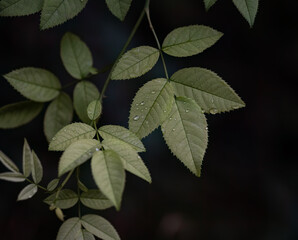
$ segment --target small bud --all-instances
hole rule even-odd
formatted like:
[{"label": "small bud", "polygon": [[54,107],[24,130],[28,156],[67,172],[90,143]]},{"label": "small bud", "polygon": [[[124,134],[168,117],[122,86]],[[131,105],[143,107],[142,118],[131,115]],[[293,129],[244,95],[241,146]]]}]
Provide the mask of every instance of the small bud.
[{"label": "small bud", "polygon": [[62,221],[64,221],[64,215],[61,209],[60,208],[56,208],[55,211],[56,215],[58,218],[59,219]]}]

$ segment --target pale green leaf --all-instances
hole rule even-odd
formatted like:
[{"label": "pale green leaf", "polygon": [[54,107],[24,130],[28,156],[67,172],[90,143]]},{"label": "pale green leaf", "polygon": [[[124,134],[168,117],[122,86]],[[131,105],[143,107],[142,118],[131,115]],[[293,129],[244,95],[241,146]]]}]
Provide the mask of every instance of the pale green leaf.
[{"label": "pale green leaf", "polygon": [[99,133],[103,139],[108,139],[112,138],[113,139],[117,139],[124,142],[128,144],[132,147],[138,152],[142,152],[146,151],[146,150],[143,144],[139,138],[132,132],[125,128],[121,126],[113,125],[107,125],[100,127],[98,130]]},{"label": "pale green leaf", "polygon": [[56,240],[74,240],[81,229],[81,223],[79,218],[78,217],[74,217],[67,220],[62,224],[58,232],[58,234]]},{"label": "pale green leaf", "polygon": [[253,26],[258,9],[259,0],[233,0],[234,5],[235,5],[244,18],[246,19],[250,26],[251,27]]},{"label": "pale green leaf", "polygon": [[24,175],[18,172],[3,172],[5,173],[0,173],[0,180],[3,180],[13,182],[21,182],[25,181],[25,179]]},{"label": "pale green leaf", "polygon": [[81,223],[85,229],[97,237],[104,240],[120,240],[120,238],[118,234],[112,225],[105,219],[99,216],[91,214],[82,217],[81,222]]},{"label": "pale green leaf", "polygon": [[173,74],[171,78],[171,84],[173,84],[175,91],[177,96],[184,96],[195,100],[200,107],[207,113],[211,113],[213,114],[228,111],[240,108],[245,106],[245,104],[232,88],[216,74],[209,70],[197,67],[188,68],[182,69]]},{"label": "pale green leaf", "polygon": [[99,151],[94,154],[92,158],[91,165],[93,177],[97,185],[103,194],[113,203],[117,210],[121,209],[120,208],[125,182],[125,173],[123,165],[121,160],[119,156],[114,151],[108,150]]},{"label": "pale green leaf", "polygon": [[82,139],[73,143],[67,148],[63,154],[60,159],[58,170],[59,176],[60,176],[69,171],[82,164],[86,161],[91,158],[94,152],[99,150],[100,146],[100,142],[94,139]]},{"label": "pale green leaf", "polygon": [[81,229],[78,233],[75,239],[76,240],[95,240],[95,237],[89,232],[85,230],[83,230]]},{"label": "pale green leaf", "polygon": [[10,16],[8,17],[15,16],[24,16],[28,15],[33,14],[40,11],[42,7],[43,1],[44,0],[1,0],[0,3],[0,16]]},{"label": "pale green leaf", "polygon": [[174,30],[168,34],[164,41],[162,46],[162,50],[166,53],[172,56],[179,57],[185,57],[195,55],[202,52],[213,45],[222,37],[222,33],[209,27],[201,25],[193,25],[191,26],[181,27]]},{"label": "pale green leaf", "polygon": [[141,76],[151,70],[157,62],[160,54],[158,49],[148,46],[142,46],[130,50],[123,55],[118,62],[115,67],[112,73],[111,79],[116,80],[122,80],[134,78]]},{"label": "pale green leaf", "polygon": [[34,183],[38,184],[42,179],[43,175],[43,168],[40,161],[38,157],[34,151],[32,151],[32,155],[33,155],[31,167],[32,167],[32,176]]},{"label": "pale green leaf", "polygon": [[26,124],[33,120],[37,115],[41,112],[43,105],[42,103],[33,102],[29,101],[22,101],[24,102],[20,102],[7,105],[0,108],[0,128],[5,129],[15,128]]},{"label": "pale green leaf", "polygon": [[87,108],[90,103],[94,100],[98,99],[100,94],[96,86],[92,83],[88,81],[80,81],[76,86],[74,90],[74,107],[77,114],[82,121],[88,124],[91,122],[87,114]]},{"label": "pale green leaf", "polygon": [[151,177],[149,172],[147,168],[135,149],[134,149],[129,145],[119,140],[110,138],[103,141],[102,144],[103,145],[105,149],[110,149],[116,152],[120,157],[122,161],[123,165],[126,170],[139,177],[150,183],[151,183]]},{"label": "pale green leaf", "polygon": [[164,138],[168,146],[174,155],[192,172],[199,177],[201,173],[201,167],[204,155],[207,147],[208,137],[207,124],[206,119],[200,108],[193,100],[182,97],[175,98],[176,99],[171,113],[167,119],[162,125],[162,130]]},{"label": "pale green leaf", "polygon": [[40,27],[42,30],[56,26],[61,24],[70,19],[71,19],[80,13],[86,5],[88,1],[89,0],[44,0],[43,8],[41,14]]},{"label": "pale green leaf", "polygon": [[49,142],[50,142],[56,133],[62,128],[71,122],[73,117],[73,106],[72,101],[68,94],[61,92],[59,96],[49,105],[45,114],[44,121],[44,132],[48,141]]},{"label": "pale green leaf", "polygon": [[205,7],[207,11],[218,1],[216,0],[204,0]]},{"label": "pale green leaf", "polygon": [[53,179],[53,180],[49,182],[47,186],[47,190],[51,192],[52,191],[54,191],[57,187],[59,183],[60,180],[58,179]]},{"label": "pale green leaf", "polygon": [[77,183],[79,188],[79,189],[84,192],[88,192],[90,190],[84,185],[86,184],[83,184],[79,179]]},{"label": "pale green leaf", "polygon": [[38,191],[38,187],[34,184],[30,184],[28,185],[22,190],[21,191],[18,196],[17,201],[18,201],[26,200],[32,198],[37,192]]},{"label": "pale green leaf", "polygon": [[[77,194],[73,191],[68,189],[64,189],[62,190],[61,190],[57,197],[57,200],[56,197],[56,192],[51,195],[45,199],[44,200],[45,203],[49,205],[53,205],[56,207],[63,209],[67,209],[72,207],[78,202],[78,198]],[[54,200],[56,199],[56,201]]]},{"label": "pale green leaf", "polygon": [[99,100],[95,100],[93,101],[88,105],[87,110],[87,114],[90,120],[94,120],[98,119],[102,111],[102,105],[100,101]]},{"label": "pale green leaf", "polygon": [[95,190],[93,189],[82,193],[80,199],[82,204],[92,209],[99,210],[103,210],[109,208],[113,206],[113,203],[109,200],[108,200],[106,196],[102,194],[99,190]]},{"label": "pale green leaf", "polygon": [[91,68],[92,68],[93,62],[92,55],[88,47],[79,37],[72,33],[68,32],[63,37],[61,41],[61,56],[64,66],[68,72],[71,76],[77,79],[83,79],[88,76]]},{"label": "pale green leaf", "polygon": [[22,159],[23,167],[23,173],[25,177],[28,177],[31,173],[32,166],[31,165],[33,160],[33,156],[31,150],[31,149],[26,139],[24,139],[23,152],[23,161]]},{"label": "pale green leaf", "polygon": [[140,88],[135,97],[132,104],[130,112],[129,121],[129,127],[130,131],[134,132],[140,139],[148,135],[164,121],[169,114],[171,110],[173,104],[174,98],[174,94],[173,89],[170,83],[166,79],[157,79],[147,82],[144,86]]},{"label": "pale green leaf", "polygon": [[52,73],[44,69],[29,67],[25,68],[17,69],[3,76],[13,87],[25,97],[31,100],[38,102],[46,102],[51,100],[55,98],[59,95],[60,91],[61,85],[57,77]]},{"label": "pale green leaf", "polygon": [[112,13],[115,16],[122,21],[123,21],[130,7],[132,0],[106,0],[106,3],[109,9]]},{"label": "pale green leaf", "polygon": [[0,162],[8,169],[14,172],[18,173],[20,172],[19,169],[12,160],[1,151],[0,152]]},{"label": "pale green leaf", "polygon": [[82,123],[75,123],[68,125],[61,129],[52,139],[49,146],[49,150],[54,151],[63,151],[70,145],[78,140],[83,139],[91,139],[95,136],[96,132],[96,130],[90,126],[86,124]]}]

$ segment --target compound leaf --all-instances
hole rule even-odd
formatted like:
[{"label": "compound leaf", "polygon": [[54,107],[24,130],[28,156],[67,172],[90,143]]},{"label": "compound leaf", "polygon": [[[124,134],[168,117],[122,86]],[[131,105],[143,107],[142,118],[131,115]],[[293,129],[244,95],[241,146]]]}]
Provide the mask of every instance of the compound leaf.
[{"label": "compound leaf", "polygon": [[199,177],[201,173],[201,167],[203,159],[207,146],[208,139],[207,124],[206,119],[200,108],[193,100],[182,97],[175,98],[176,99],[171,113],[167,119],[162,125],[162,130],[164,138],[168,146],[174,155],[192,172]]},{"label": "compound leaf", "polygon": [[32,157],[33,155],[31,167],[32,167],[32,176],[34,183],[38,184],[42,179],[43,175],[43,168],[40,161],[38,157],[34,151],[32,151]]},{"label": "compound leaf", "polygon": [[244,18],[246,19],[250,26],[251,27],[253,26],[255,19],[257,13],[259,0],[233,0],[234,5],[235,5]]},{"label": "compound leaf", "polygon": [[51,72],[44,69],[29,67],[23,68],[15,70],[3,76],[15,89],[25,97],[31,100],[38,102],[45,102],[50,101],[58,96],[60,92],[61,85],[57,77]]},{"label": "compound leaf", "polygon": [[24,16],[28,15],[33,14],[40,11],[42,7],[43,1],[41,0],[4,0],[0,1],[0,16],[10,17],[15,16]]},{"label": "compound leaf", "polygon": [[123,21],[130,7],[132,0],[106,0],[106,3],[109,9],[112,13],[115,16],[122,21]]},{"label": "compound leaf", "polygon": [[0,162],[8,169],[14,172],[18,173],[20,172],[19,169],[12,160],[1,151],[0,152]]},{"label": "compound leaf", "polygon": [[0,108],[0,128],[5,129],[15,128],[26,124],[33,120],[42,110],[43,105],[44,104],[35,102],[27,101],[22,101],[24,102],[20,102],[7,105]]},{"label": "compound leaf", "polygon": [[24,139],[23,152],[23,157],[22,161],[23,165],[23,173],[25,177],[27,177],[31,174],[32,166],[31,166],[33,161],[33,157],[30,146],[29,145],[26,139]]},{"label": "compound leaf", "polygon": [[22,174],[18,172],[3,172],[5,173],[0,173],[0,180],[3,180],[13,182],[21,182],[25,181],[25,176]]},{"label": "compound leaf", "polygon": [[103,210],[109,208],[113,206],[113,203],[104,195],[98,190],[95,190],[93,189],[86,192],[84,192],[81,194],[80,201],[81,201],[83,205],[92,209],[99,210]]},{"label": "compound leaf", "polygon": [[102,111],[102,105],[100,101],[99,100],[95,100],[93,101],[88,105],[87,110],[87,114],[90,120],[94,120],[98,119]]},{"label": "compound leaf", "polygon": [[119,60],[114,69],[112,73],[111,79],[116,80],[122,80],[134,78],[141,76],[151,70],[157,62],[160,54],[158,49],[148,46],[142,46],[130,50],[123,55]]},{"label": "compound leaf", "polygon": [[21,191],[18,196],[17,201],[18,201],[26,200],[32,198],[37,192],[38,191],[38,187],[34,184],[30,184],[28,185],[22,190]]},{"label": "compound leaf", "polygon": [[177,96],[184,96],[195,100],[200,107],[207,113],[211,113],[213,114],[232,110],[240,108],[245,106],[245,104],[232,88],[216,74],[209,70],[197,67],[188,68],[182,69],[173,74],[171,78],[171,84],[173,84],[175,91]]},{"label": "compound leaf", "polygon": [[218,1],[216,0],[204,0],[204,4],[207,11]]},{"label": "compound leaf", "polygon": [[181,27],[174,30],[168,34],[164,41],[162,46],[162,50],[166,53],[172,56],[179,57],[185,57],[195,55],[202,52],[206,49],[210,47],[218,41],[222,37],[222,33],[209,27],[201,25],[193,25],[191,26]]},{"label": "compound leaf", "polygon": [[78,217],[74,217],[67,220],[62,224],[58,232],[58,234],[56,240],[72,240],[76,239],[77,234],[81,231],[81,223],[79,218]]},{"label": "compound leaf", "polygon": [[[45,203],[49,205],[53,205],[58,208],[63,209],[67,209],[72,207],[78,202],[78,198],[77,194],[73,191],[69,189],[65,189],[61,190],[57,197],[57,199],[56,197],[57,193],[56,192],[51,195],[45,199],[44,200]],[[56,201],[55,200],[56,198]]]},{"label": "compound leaf", "polygon": [[140,88],[135,97],[132,104],[130,112],[129,121],[129,129],[133,132],[140,138],[142,138],[148,135],[164,121],[169,114],[171,110],[173,104],[174,98],[174,94],[173,89],[170,83],[166,79],[160,78],[162,79],[157,79],[147,82],[144,86]]}]

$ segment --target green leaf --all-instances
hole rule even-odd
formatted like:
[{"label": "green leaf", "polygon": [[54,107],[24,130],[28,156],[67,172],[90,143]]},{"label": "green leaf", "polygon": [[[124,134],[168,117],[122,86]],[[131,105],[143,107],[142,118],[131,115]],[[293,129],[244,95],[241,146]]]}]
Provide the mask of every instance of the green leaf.
[{"label": "green leaf", "polygon": [[174,98],[173,88],[166,79],[157,79],[147,82],[144,86],[140,88],[135,97],[132,104],[130,112],[129,123],[129,129],[133,132],[140,138],[142,138],[148,135],[164,121],[169,114],[171,110],[173,104]]},{"label": "green leaf", "polygon": [[86,184],[83,184],[79,179],[77,183],[79,188],[79,189],[84,192],[88,192],[90,190],[84,185]]},{"label": "green leaf", "polygon": [[135,149],[134,149],[129,145],[119,140],[115,139],[107,139],[102,142],[102,144],[105,149],[110,149],[114,151],[119,155],[125,169],[135,175],[141,178],[150,183],[152,182],[151,177],[149,172],[147,168],[138,154]]},{"label": "green leaf", "polygon": [[112,13],[115,16],[122,21],[124,20],[127,13],[130,7],[132,0],[106,0],[106,3],[109,9]]},{"label": "green leaf", "polygon": [[28,15],[33,14],[40,11],[42,7],[43,1],[41,0],[3,0],[1,1],[0,2],[0,16],[10,16],[8,17],[17,16],[24,16]]},{"label": "green leaf", "polygon": [[76,86],[74,90],[74,107],[77,114],[82,121],[88,124],[91,122],[87,114],[87,108],[90,103],[91,102],[99,98],[100,94],[96,86],[92,83],[88,81],[80,81]]},{"label": "green leaf", "polygon": [[74,240],[81,229],[81,223],[79,218],[78,217],[74,217],[67,220],[62,224],[58,232],[58,234],[56,240]]},{"label": "green leaf", "polygon": [[208,137],[207,124],[206,119],[200,108],[193,100],[181,97],[177,97],[175,101],[172,111],[168,118],[162,125],[162,130],[164,138],[168,146],[175,156],[192,172],[199,177],[201,173],[201,167],[204,155],[207,147]]},{"label": "green leaf", "polygon": [[87,110],[87,114],[90,120],[94,120],[98,119],[101,114],[102,110],[102,105],[100,101],[99,100],[95,100],[93,101],[88,105]]},{"label": "green leaf", "polygon": [[0,180],[3,180],[13,182],[21,182],[25,181],[25,178],[23,174],[16,172],[3,172],[5,173],[0,173]]},{"label": "green leaf", "polygon": [[60,176],[69,171],[82,164],[90,158],[92,157],[92,155],[95,151],[99,151],[100,146],[100,142],[94,139],[82,139],[73,143],[67,148],[63,154],[60,159],[58,170],[59,176]]},{"label": "green leaf", "polygon": [[245,106],[245,104],[232,88],[216,74],[209,70],[197,67],[188,68],[182,69],[173,74],[171,78],[171,84],[173,84],[175,91],[177,96],[184,96],[195,100],[200,107],[207,113],[211,113],[213,114],[228,111],[240,108]]},{"label": "green leaf", "polygon": [[92,68],[93,62],[92,55],[88,47],[79,37],[72,33],[68,32],[63,37],[61,41],[61,56],[63,64],[66,69],[71,76],[77,79],[83,79],[88,76],[91,68]]},{"label": "green leaf", "polygon": [[117,210],[120,210],[121,201],[125,183],[125,173],[123,165],[121,160],[119,156],[114,151],[108,150],[99,151],[94,154],[92,158],[91,165],[93,177],[97,185],[103,194],[113,203]]},{"label": "green leaf", "polygon": [[70,19],[71,19],[80,13],[86,5],[88,1],[89,0],[44,0],[44,3],[43,8],[41,13],[41,17],[40,28],[43,30],[59,25]]},{"label": "green leaf", "polygon": [[12,160],[1,151],[0,152],[0,162],[8,169],[14,172],[18,173],[20,172],[18,167],[16,166]]},{"label": "green leaf", "polygon": [[90,126],[86,124],[82,123],[74,123],[69,125],[68,125],[63,128],[53,137],[51,143],[50,141],[49,150],[52,151],[63,151],[70,145],[78,140],[83,139],[91,139],[95,136],[96,132],[96,130]]},{"label": "green leaf", "polygon": [[5,129],[15,128],[26,124],[33,120],[37,115],[41,112],[43,105],[42,103],[33,102],[29,101],[22,101],[24,102],[20,102],[7,105],[0,108],[0,128]]},{"label": "green leaf", "polygon": [[113,70],[111,78],[113,80],[122,80],[140,77],[141,76],[151,70],[157,62],[160,54],[158,49],[148,46],[142,46],[130,50],[127,52],[121,57]]},{"label": "green leaf", "polygon": [[32,167],[32,176],[34,183],[38,184],[42,179],[43,175],[43,168],[40,161],[38,157],[34,151],[32,151],[33,158],[31,159],[33,160],[31,165]]},{"label": "green leaf", "polygon": [[[65,189],[61,190],[57,198],[57,200],[56,197],[57,193],[56,192],[51,195],[45,199],[44,200],[45,203],[49,205],[54,205],[55,207],[63,209],[67,209],[72,207],[78,202],[78,198],[77,194],[73,191],[68,189]],[[56,200],[55,202],[55,198]]]},{"label": "green leaf", "polygon": [[204,0],[205,7],[207,11],[218,1],[216,0]]},{"label": "green leaf", "polygon": [[22,190],[21,191],[18,196],[17,201],[18,201],[26,200],[32,198],[37,192],[38,191],[38,187],[34,184],[30,184],[28,185]]},{"label": "green leaf", "polygon": [[45,114],[44,121],[44,131],[48,142],[50,142],[56,133],[62,128],[71,122],[73,117],[73,108],[72,101],[68,94],[61,92],[59,96],[49,105]]},{"label": "green leaf", "polygon": [[47,190],[51,192],[52,191],[54,191],[57,187],[59,183],[60,180],[58,179],[53,179],[53,180],[49,182],[47,186]]},{"label": "green leaf", "polygon": [[51,72],[44,69],[29,67],[23,68],[15,70],[3,76],[15,89],[25,97],[31,100],[38,102],[46,102],[50,101],[58,96],[60,92],[61,85],[57,77]]},{"label": "green leaf", "polygon": [[33,156],[31,150],[31,149],[26,139],[24,139],[23,152],[23,162],[22,160],[23,166],[23,173],[25,177],[28,177],[31,173],[32,166],[31,165],[33,160]]},{"label": "green leaf", "polygon": [[120,238],[118,234],[112,225],[105,219],[99,216],[91,214],[82,217],[81,222],[81,223],[85,229],[97,237],[104,240],[120,240]]},{"label": "green leaf", "polygon": [[258,9],[259,0],[233,0],[234,5],[235,5],[244,18],[246,19],[250,26],[251,27],[253,26]]},{"label": "green leaf", "polygon": [[174,30],[168,34],[164,41],[162,46],[162,50],[166,53],[172,56],[179,57],[185,57],[195,55],[202,52],[213,45],[222,37],[222,33],[211,28],[206,26],[200,25],[193,25],[191,26],[181,27]]},{"label": "green leaf", "polygon": [[128,144],[132,147],[138,152],[145,152],[146,150],[143,144],[137,136],[132,132],[125,128],[121,126],[113,125],[107,125],[100,127],[98,130],[99,133],[103,139],[117,139]]},{"label": "green leaf", "polygon": [[81,229],[78,233],[75,239],[76,240],[95,240],[95,237],[89,232],[85,230],[83,230]]},{"label": "green leaf", "polygon": [[83,205],[92,209],[99,210],[103,210],[109,208],[113,206],[113,203],[109,200],[108,200],[106,196],[102,194],[99,190],[90,190],[86,192],[84,192],[82,193],[80,199]]}]

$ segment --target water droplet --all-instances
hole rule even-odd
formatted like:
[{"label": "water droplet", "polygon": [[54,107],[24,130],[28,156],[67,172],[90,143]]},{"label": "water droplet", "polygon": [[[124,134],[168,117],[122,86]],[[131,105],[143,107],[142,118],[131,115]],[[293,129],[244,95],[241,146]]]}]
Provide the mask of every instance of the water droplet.
[{"label": "water droplet", "polygon": [[169,120],[173,120],[172,119],[170,116]]},{"label": "water droplet", "polygon": [[175,128],[173,128],[172,131],[175,131]]},{"label": "water droplet", "polygon": [[164,110],[164,114],[165,113],[168,111]]},{"label": "water droplet", "polygon": [[202,110],[202,113],[205,113],[205,110]]},{"label": "water droplet", "polygon": [[145,107],[145,111],[146,110],[149,108]]},{"label": "water droplet", "polygon": [[99,148],[94,149],[97,151],[99,151]]},{"label": "water droplet", "polygon": [[139,120],[140,117],[137,115],[132,119],[135,121]]},{"label": "water droplet", "polygon": [[143,106],[144,105],[144,101],[143,101],[139,104]]},{"label": "water droplet", "polygon": [[138,155],[138,159],[141,159],[140,155],[139,157]]},{"label": "water droplet", "polygon": [[175,121],[178,119],[174,118]]},{"label": "water droplet", "polygon": [[213,114],[219,113],[218,112],[218,110],[216,109],[210,109],[210,113]]},{"label": "water droplet", "polygon": [[146,125],[147,124],[150,122],[146,121]]},{"label": "water droplet", "polygon": [[204,129],[208,130],[208,127],[207,127]]},{"label": "water droplet", "polygon": [[240,107],[236,106],[231,107],[234,109],[238,109]]},{"label": "water droplet", "polygon": [[137,106],[136,110],[140,110],[139,109]]},{"label": "water droplet", "polygon": [[160,129],[163,131],[161,132],[164,132],[164,128]]},{"label": "water droplet", "polygon": [[68,130],[64,129],[64,133],[65,132]]},{"label": "water droplet", "polygon": [[140,105],[138,104],[137,102],[136,106]]},{"label": "water droplet", "polygon": [[150,92],[153,94],[155,94],[155,91]]},{"label": "water droplet", "polygon": [[56,140],[55,136],[54,138],[53,136],[52,140]]},{"label": "water droplet", "polygon": [[190,111],[187,109],[184,111],[187,113]]},{"label": "water droplet", "polygon": [[140,111],[143,112],[143,109]]}]

